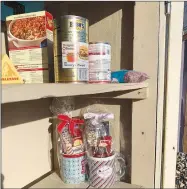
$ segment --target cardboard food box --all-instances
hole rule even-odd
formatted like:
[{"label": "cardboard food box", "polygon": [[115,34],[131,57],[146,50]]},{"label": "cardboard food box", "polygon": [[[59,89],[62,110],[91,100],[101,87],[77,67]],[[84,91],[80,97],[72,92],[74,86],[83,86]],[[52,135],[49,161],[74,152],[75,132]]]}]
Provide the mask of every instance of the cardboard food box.
[{"label": "cardboard food box", "polygon": [[46,83],[54,81],[53,62],[53,16],[49,13],[45,11],[36,12],[16,15],[9,16],[6,18],[7,32],[8,42],[9,56],[11,60],[17,69],[20,75],[23,79],[25,83]]},{"label": "cardboard food box", "polygon": [[2,84],[10,84],[23,83],[23,79],[20,76],[16,69],[7,55],[8,54],[3,54],[1,58],[2,58],[1,73],[2,71],[1,78]]},{"label": "cardboard food box", "polygon": [[5,35],[2,31],[1,33],[1,49],[2,47],[1,51],[1,55],[4,54],[6,54],[6,48]]}]

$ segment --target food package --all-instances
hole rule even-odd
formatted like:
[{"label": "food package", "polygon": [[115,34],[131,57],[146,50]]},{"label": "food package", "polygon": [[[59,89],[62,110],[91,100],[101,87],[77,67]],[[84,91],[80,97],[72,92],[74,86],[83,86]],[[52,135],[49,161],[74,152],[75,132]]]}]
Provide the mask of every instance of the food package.
[{"label": "food package", "polygon": [[62,115],[58,115],[58,118],[60,122],[57,126],[57,129],[60,136],[61,145],[62,147],[62,153],[65,154],[72,155],[79,154],[84,152],[84,148],[82,132],[83,129],[81,127],[83,126],[84,122],[84,120],[77,118],[70,118],[69,116],[61,114]]},{"label": "food package", "polygon": [[6,17],[7,32],[8,44],[9,56],[20,75],[23,79],[25,83],[44,83],[53,82],[54,78],[54,74],[53,67],[54,69],[53,60],[53,16],[49,13],[45,11],[36,12],[21,14],[13,15]]},{"label": "food package", "polygon": [[2,76],[1,78],[2,84],[21,84],[23,83],[23,79],[20,76],[13,64],[7,55],[8,54],[4,54],[3,56],[2,54]]},{"label": "food package", "polygon": [[73,97],[63,97],[61,98],[54,98],[50,107],[50,110],[53,114],[53,122],[56,128],[56,133],[54,133],[56,137],[57,146],[56,153],[58,161],[59,167],[59,172],[62,179],[64,183],[71,184],[79,184],[87,180],[87,170],[86,168],[87,164],[84,144],[83,143],[83,128],[84,120],[77,117],[72,117],[72,112],[75,108],[74,99]]},{"label": "food package", "polygon": [[110,120],[113,120],[114,118],[114,114],[102,111],[103,110],[99,110],[89,109],[88,107],[88,112],[86,112],[83,114],[85,122],[84,137],[85,144],[87,153],[89,154],[89,156],[100,158],[108,157],[114,154],[113,144],[113,140],[110,131],[110,126],[111,128]]},{"label": "food package", "polygon": [[148,78],[149,80],[149,76],[145,73],[131,70],[122,70],[118,71],[112,72],[111,76],[112,78],[112,82],[115,83],[140,83],[147,80]]}]

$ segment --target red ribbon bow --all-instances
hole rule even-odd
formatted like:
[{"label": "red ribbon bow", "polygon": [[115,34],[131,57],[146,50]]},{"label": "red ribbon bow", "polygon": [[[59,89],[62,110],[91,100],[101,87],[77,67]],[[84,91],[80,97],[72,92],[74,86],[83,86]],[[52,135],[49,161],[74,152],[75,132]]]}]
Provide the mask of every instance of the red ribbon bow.
[{"label": "red ribbon bow", "polygon": [[69,131],[72,136],[74,136],[75,133],[74,128],[75,130],[75,125],[79,124],[83,124],[84,122],[84,120],[73,118],[71,118],[66,115],[62,115],[64,114],[56,116],[58,117],[58,119],[62,121],[57,127],[58,132],[61,133],[63,128],[68,124],[69,126]]}]

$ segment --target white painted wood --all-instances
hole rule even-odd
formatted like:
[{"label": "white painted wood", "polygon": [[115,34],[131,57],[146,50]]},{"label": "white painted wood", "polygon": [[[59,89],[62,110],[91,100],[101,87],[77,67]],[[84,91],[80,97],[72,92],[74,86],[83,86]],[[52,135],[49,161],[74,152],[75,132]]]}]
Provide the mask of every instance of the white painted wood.
[{"label": "white painted wood", "polygon": [[[84,188],[86,189],[87,187],[91,188],[88,183],[85,183],[73,185],[63,183],[61,179],[58,177],[56,173],[54,173],[50,175],[42,180],[31,187],[29,188],[80,188],[84,189]],[[113,187],[114,188],[142,188],[139,186],[133,185],[125,183],[119,182],[120,183],[116,183]]]},{"label": "white painted wood", "polygon": [[21,188],[52,170],[52,163],[50,151],[52,149],[51,140],[51,133],[49,133],[49,126],[50,128],[49,118],[51,115],[49,111],[50,100],[48,99],[38,101],[13,103],[7,104],[2,104],[2,131],[2,171],[3,179],[2,183],[4,188]]},{"label": "white painted wood", "polygon": [[167,80],[168,80],[166,105],[165,126],[165,136],[164,153],[163,176],[163,188],[175,188],[176,161],[177,145],[178,135],[179,113],[179,109],[180,87],[180,81],[181,65],[182,43],[182,36],[183,18],[184,2],[171,2],[171,6],[170,29],[169,43],[168,66],[168,76]]},{"label": "white painted wood", "polygon": [[185,85],[185,78],[184,61],[185,45],[185,41],[183,41],[182,44],[182,54],[181,59],[182,57],[181,62],[182,62],[181,65],[180,84],[180,96],[179,101],[180,99],[179,104],[179,121],[178,128],[179,126],[178,138],[178,142],[177,147],[178,151],[181,151],[183,148],[182,140],[183,136],[181,136],[181,130],[182,128],[184,134],[184,123],[183,119],[184,121],[183,115],[184,117],[185,99],[184,95]]},{"label": "white painted wood", "polygon": [[[121,182],[117,182],[114,184],[115,185],[110,188],[115,188],[116,189],[117,188],[130,189],[143,188],[140,186],[134,185],[127,183]],[[92,188],[94,187],[90,187],[88,188]]]},{"label": "white painted wood", "polygon": [[158,54],[159,44],[159,2],[135,2],[134,25],[134,41],[133,64],[133,69],[139,71],[145,72],[150,76],[149,85],[149,98],[144,100],[138,101],[133,101],[132,108],[132,170],[131,177],[132,184],[141,185],[147,188],[154,188],[155,170],[155,154],[156,136],[156,132],[157,92],[157,80],[158,76],[157,74],[159,58]]},{"label": "white painted wood", "polygon": [[149,92],[148,88],[142,88],[140,89],[134,90],[123,92],[125,94],[114,94],[112,93],[107,95],[105,94],[96,95],[96,97],[92,95],[93,96],[87,97],[86,98],[106,99],[110,99],[108,98],[117,99],[134,99],[132,100],[139,99],[137,100],[148,98],[149,94]]},{"label": "white painted wood", "polygon": [[105,41],[110,43],[111,45],[112,52],[111,57],[112,57],[111,70],[118,70],[120,69],[121,61],[121,34],[122,22],[121,24],[122,18],[122,9],[118,11],[117,11],[98,22],[97,22],[89,27],[89,36],[90,42],[99,41]]},{"label": "white painted wood", "polygon": [[138,89],[145,88],[149,85],[146,83],[131,83],[127,84],[33,84],[3,85],[2,90],[2,103],[16,102],[30,100],[52,97],[77,96],[75,95],[78,95],[99,94],[103,93],[121,91],[133,90]]},{"label": "white painted wood", "polygon": [[165,36],[166,24],[165,9],[164,2],[160,2],[159,9],[160,9],[159,18],[159,56],[158,75],[158,88],[157,107],[157,122],[156,141],[156,153],[155,172],[155,188],[160,188],[161,186],[162,178],[161,180],[162,170],[161,168],[162,164],[162,153],[163,125],[163,110],[164,90],[164,79],[165,59]]}]

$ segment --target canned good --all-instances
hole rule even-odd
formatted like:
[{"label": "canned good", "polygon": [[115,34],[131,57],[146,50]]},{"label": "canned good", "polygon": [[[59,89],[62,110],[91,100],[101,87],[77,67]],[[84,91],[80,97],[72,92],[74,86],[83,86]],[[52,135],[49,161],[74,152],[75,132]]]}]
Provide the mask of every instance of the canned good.
[{"label": "canned good", "polygon": [[88,78],[88,69],[83,68],[75,69],[77,68],[73,69],[69,68],[67,69],[63,69],[62,66],[62,57],[60,54],[59,56],[55,56],[54,59],[54,65],[55,77],[55,81],[56,83],[67,82],[71,82],[78,83],[82,81],[82,82],[85,81],[84,78]]},{"label": "canned good", "polygon": [[61,30],[60,32],[60,27],[58,21],[56,20],[54,20],[54,28],[53,35],[54,49],[54,56],[55,56],[61,55],[61,37],[60,39],[61,35],[60,34]]},{"label": "canned good", "polygon": [[89,72],[89,83],[107,83],[111,82],[111,71],[94,71],[96,72],[92,71],[94,72]]},{"label": "canned good", "polygon": [[61,55],[61,41],[59,33],[60,33],[60,29],[59,28],[55,28],[54,31],[53,37],[54,45],[54,56],[56,56]]},{"label": "canned good", "polygon": [[62,65],[61,64],[62,60],[61,55],[57,55],[59,56],[54,56],[54,68],[55,82],[57,83],[62,82]]},{"label": "canned good", "polygon": [[62,16],[60,20],[60,29],[62,32],[62,41],[80,42],[87,43],[88,43],[88,31],[89,23],[87,19],[79,16],[69,15],[64,15],[66,16]]},{"label": "canned good", "polygon": [[54,28],[59,28],[60,27],[59,20],[55,19],[54,18],[53,23]]},{"label": "canned good", "polygon": [[61,17],[60,20],[55,20],[54,23],[54,52],[55,82],[73,82],[77,83],[81,82],[87,82],[88,80],[88,19],[77,16],[67,15]]},{"label": "canned good", "polygon": [[60,25],[61,31],[61,35],[62,43],[61,41],[62,57],[62,82],[87,82],[88,80],[88,20],[84,18],[78,16],[74,16],[69,15],[61,17]]},{"label": "canned good", "polygon": [[111,46],[109,43],[103,42],[91,42],[93,43],[89,43],[89,83],[107,83],[111,82],[111,73],[110,69],[111,63]]}]

